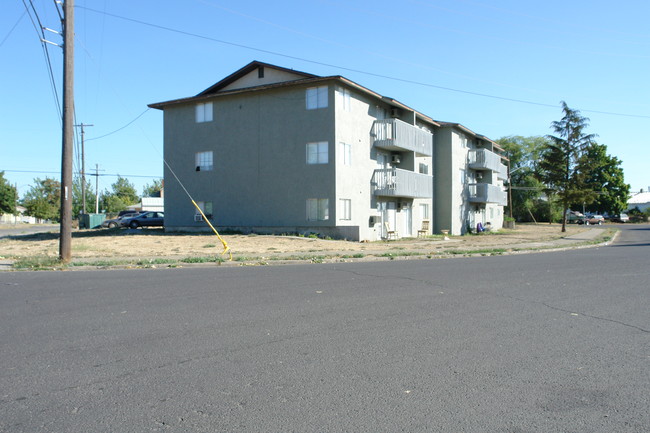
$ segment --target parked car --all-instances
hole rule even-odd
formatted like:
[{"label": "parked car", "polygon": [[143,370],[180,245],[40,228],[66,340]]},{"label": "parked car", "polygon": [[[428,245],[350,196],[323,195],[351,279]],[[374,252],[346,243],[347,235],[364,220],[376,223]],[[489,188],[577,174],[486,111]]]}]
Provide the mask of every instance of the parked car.
[{"label": "parked car", "polygon": [[587,215],[583,221],[584,224],[589,225],[599,225],[603,224],[605,220],[603,216],[601,215],[589,215],[588,217]]},{"label": "parked car", "polygon": [[135,229],[142,227],[160,226],[161,228],[164,224],[164,212],[159,212],[152,211],[148,212],[144,212],[140,214],[133,217],[123,219],[122,222],[123,226]]},{"label": "parked car", "polygon": [[583,224],[585,219],[585,216],[581,213],[577,211],[569,211],[571,210],[567,211],[567,223],[572,223]]},{"label": "parked car", "polygon": [[612,222],[622,223],[626,223],[630,221],[630,219],[628,215],[624,213],[620,214],[618,214],[613,216],[611,219]]},{"label": "parked car", "polygon": [[110,228],[123,227],[122,223],[124,220],[138,215],[141,212],[133,212],[123,213],[122,214],[123,210],[118,217],[111,219],[106,220],[102,222],[102,227],[106,228]]}]

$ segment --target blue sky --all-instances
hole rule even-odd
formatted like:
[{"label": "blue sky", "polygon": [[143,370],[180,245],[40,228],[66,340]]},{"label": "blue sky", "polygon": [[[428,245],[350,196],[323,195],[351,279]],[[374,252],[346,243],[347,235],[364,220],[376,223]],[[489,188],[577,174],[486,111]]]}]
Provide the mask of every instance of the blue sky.
[{"label": "blue sky", "polygon": [[[75,0],[75,122],[95,125],[86,129],[86,171],[91,174],[99,164],[99,190],[109,189],[119,173],[134,183],[138,191],[162,174],[162,111],[148,110],[146,104],[195,95],[254,59],[319,75],[341,75],[439,120],[457,122],[493,139],[509,135],[533,136],[551,134],[550,123],[561,118],[560,100],[591,118],[588,132],[598,134],[598,142],[608,146],[608,152],[622,160],[626,179],[634,191],[650,187],[650,25],[650,2],[643,0],[622,1],[613,7],[611,1],[547,1],[543,2],[447,0],[355,1],[332,0],[235,2],[218,0]],[[24,194],[36,177],[60,177],[61,125],[42,46],[31,19],[35,19],[31,3],[44,27],[61,30],[54,0],[5,0],[0,20],[0,172]],[[62,49],[47,45],[59,97],[61,93]],[[60,42],[60,35],[47,33],[49,41]]]}]

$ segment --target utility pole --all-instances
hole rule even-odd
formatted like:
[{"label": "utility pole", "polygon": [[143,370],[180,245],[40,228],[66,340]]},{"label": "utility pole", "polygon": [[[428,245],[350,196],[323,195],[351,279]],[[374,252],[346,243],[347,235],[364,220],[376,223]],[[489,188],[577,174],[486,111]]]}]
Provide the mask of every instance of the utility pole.
[{"label": "utility pole", "polygon": [[510,164],[510,159],[508,159],[508,194],[509,208],[509,212],[511,220],[513,219],[513,215],[512,190],[512,182],[511,173],[512,175]]},{"label": "utility pole", "polygon": [[85,171],[85,144],[84,146],[85,129],[83,128],[90,126],[95,126],[92,124],[86,124],[82,123],[78,125],[73,126],[81,128],[81,161],[82,165],[81,170],[81,177],[82,183],[81,187],[82,191],[82,210],[83,214],[86,214],[86,194]]},{"label": "utility pole", "polygon": [[[99,192],[98,185],[99,171],[98,164],[96,164],[95,172],[94,176],[96,177],[96,194],[95,209],[95,213],[99,213]],[[105,170],[100,170],[103,171]]]},{"label": "utility pole", "polygon": [[74,120],[74,6],[74,0],[65,0],[64,5],[63,31],[64,41],[63,50],[64,54],[63,75],[63,122],[62,145],[61,192],[61,209],[59,257],[61,262],[66,263],[70,261],[71,257],[72,219],[72,176]]}]

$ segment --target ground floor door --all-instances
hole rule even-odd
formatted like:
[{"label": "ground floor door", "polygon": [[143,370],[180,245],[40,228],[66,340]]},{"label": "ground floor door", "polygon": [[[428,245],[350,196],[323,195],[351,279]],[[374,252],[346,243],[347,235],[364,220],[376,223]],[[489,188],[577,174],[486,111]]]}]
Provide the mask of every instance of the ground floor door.
[{"label": "ground floor door", "polygon": [[402,204],[402,209],[401,209],[403,216],[403,229],[400,235],[406,237],[412,237],[412,209],[410,203]]},{"label": "ground floor door", "polygon": [[387,201],[377,201],[377,209],[381,217],[381,223],[380,238],[384,239],[388,236],[387,230],[398,231],[396,225],[396,215],[397,203],[393,201],[385,202]]}]

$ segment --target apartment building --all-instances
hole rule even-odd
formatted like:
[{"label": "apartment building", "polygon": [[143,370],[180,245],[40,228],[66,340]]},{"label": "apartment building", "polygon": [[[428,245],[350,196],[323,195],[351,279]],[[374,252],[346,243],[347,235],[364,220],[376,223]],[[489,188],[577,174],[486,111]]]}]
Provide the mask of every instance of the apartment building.
[{"label": "apartment building", "polygon": [[[190,200],[195,200],[212,223],[221,229],[261,233],[287,233],[312,234],[359,241],[415,236],[425,228],[430,232],[445,229],[458,234],[463,233],[469,223],[490,222],[494,228],[500,228],[503,220],[503,200],[496,190],[502,187],[500,150],[495,143],[457,124],[439,122],[393,99],[382,96],[341,76],[323,77],[254,61],[195,96],[148,105],[164,111],[165,203],[165,227],[167,231],[200,231],[208,228]],[[460,185],[461,168],[465,167],[465,180]]]}]

